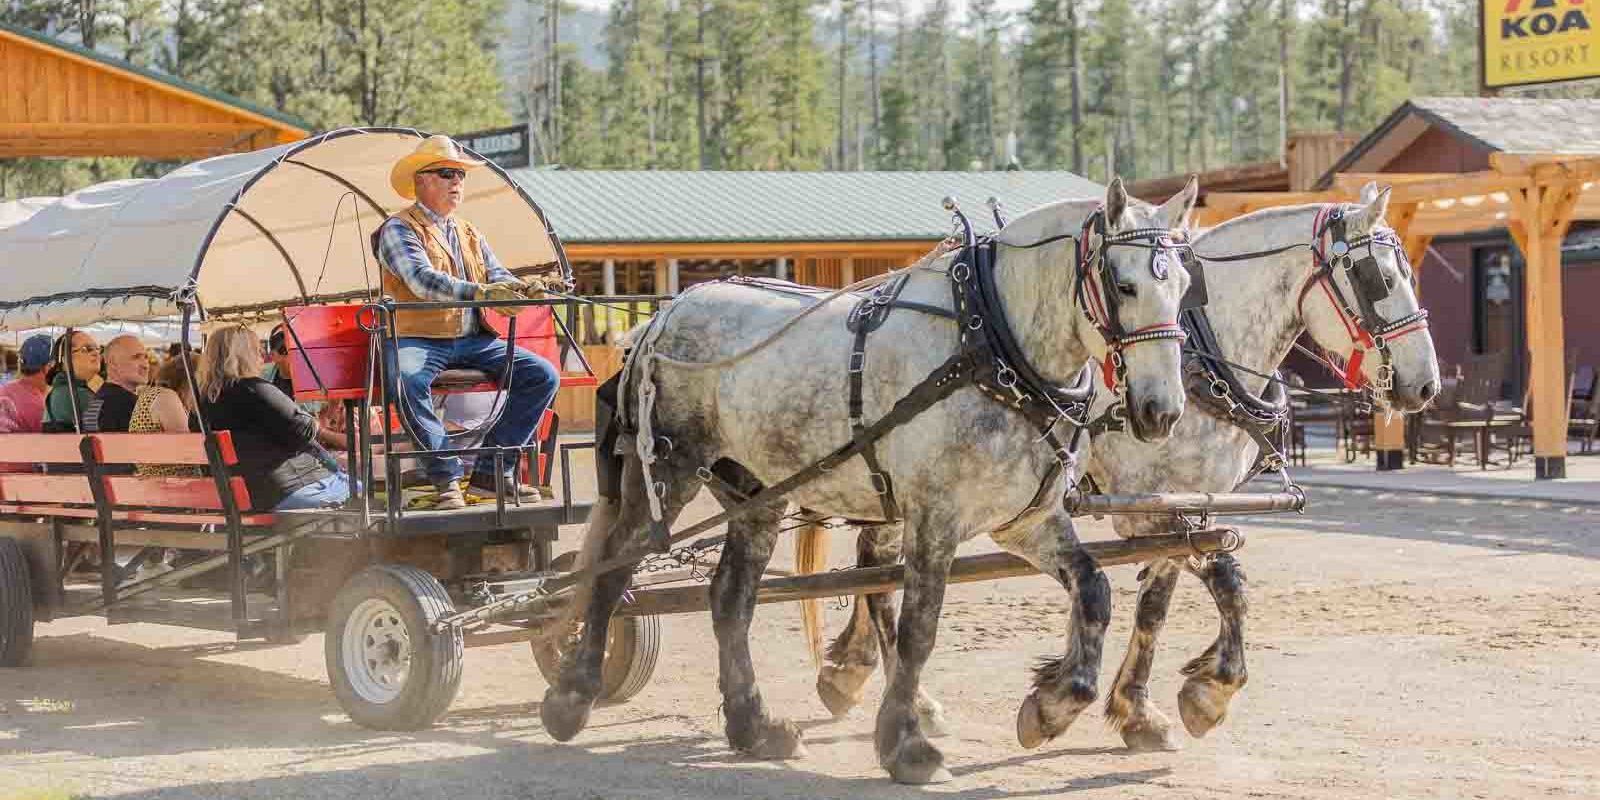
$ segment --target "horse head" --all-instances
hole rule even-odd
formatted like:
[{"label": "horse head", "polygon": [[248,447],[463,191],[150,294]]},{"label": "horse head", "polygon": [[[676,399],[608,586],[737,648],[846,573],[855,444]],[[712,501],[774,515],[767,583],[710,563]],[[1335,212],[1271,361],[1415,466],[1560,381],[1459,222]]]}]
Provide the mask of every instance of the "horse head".
[{"label": "horse head", "polygon": [[1197,181],[1192,177],[1183,190],[1158,207],[1130,199],[1119,177],[1109,185],[1098,223],[1092,217],[1080,244],[1079,306],[1099,333],[1089,333],[1083,343],[1101,362],[1105,383],[1122,391],[1131,433],[1141,441],[1158,441],[1168,436],[1185,407],[1185,391],[1181,375],[1181,331],[1177,321],[1180,302],[1190,283],[1184,229],[1197,196]]},{"label": "horse head", "polygon": [[1313,245],[1317,270],[1299,294],[1301,313],[1309,333],[1325,351],[1346,355],[1346,384],[1352,388],[1371,386],[1378,404],[1406,413],[1420,410],[1438,394],[1441,382],[1433,341],[1415,291],[1415,277],[1398,234],[1383,222],[1391,191],[1369,182],[1362,190],[1360,203],[1331,206],[1320,219]]}]

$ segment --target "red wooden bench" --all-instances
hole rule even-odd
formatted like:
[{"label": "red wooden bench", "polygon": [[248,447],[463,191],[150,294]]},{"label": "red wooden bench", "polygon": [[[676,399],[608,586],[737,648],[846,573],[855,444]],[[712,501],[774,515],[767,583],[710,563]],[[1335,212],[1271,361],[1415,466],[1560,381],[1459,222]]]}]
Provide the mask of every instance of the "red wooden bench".
[{"label": "red wooden bench", "polygon": [[[62,537],[67,541],[99,543],[104,564],[110,564],[117,545],[172,546],[213,551],[228,551],[235,567],[242,553],[244,529],[272,526],[275,515],[253,511],[244,479],[232,473],[239,462],[228,431],[214,431],[208,436],[200,434],[16,434],[0,436],[0,460],[40,465],[44,473],[0,473],[0,514],[96,520],[93,538],[74,533]],[[176,477],[131,474],[133,468],[144,463],[203,467],[210,475]],[[107,605],[117,598],[117,571],[102,567],[102,594]],[[166,527],[153,531],[148,526],[182,526],[177,530]],[[222,532],[213,532],[201,526],[215,526]],[[242,603],[235,617],[243,619]]]}]

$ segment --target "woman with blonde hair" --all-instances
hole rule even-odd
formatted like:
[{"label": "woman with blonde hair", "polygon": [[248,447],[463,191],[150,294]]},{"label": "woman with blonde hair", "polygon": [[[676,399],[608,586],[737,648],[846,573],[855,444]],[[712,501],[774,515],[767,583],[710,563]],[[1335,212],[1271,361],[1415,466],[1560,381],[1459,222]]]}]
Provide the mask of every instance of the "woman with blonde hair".
[{"label": "woman with blonde hair", "polygon": [[243,325],[220,328],[208,337],[199,364],[200,413],[213,430],[230,430],[241,473],[256,510],[281,510],[338,506],[349,498],[351,487],[346,474],[327,467],[329,459],[316,443],[318,424],[315,418],[260,375],[263,365],[260,345],[254,332]]},{"label": "woman with blonde hair", "polygon": [[[191,390],[190,377],[199,368],[193,355],[187,355],[187,364],[179,358],[168,359],[156,372],[154,383],[140,388],[137,393],[128,428],[129,433],[185,433],[191,430],[190,416],[195,412],[195,393]],[[191,466],[147,464],[137,466],[135,473],[141,475],[189,476],[201,474],[200,468]]]}]

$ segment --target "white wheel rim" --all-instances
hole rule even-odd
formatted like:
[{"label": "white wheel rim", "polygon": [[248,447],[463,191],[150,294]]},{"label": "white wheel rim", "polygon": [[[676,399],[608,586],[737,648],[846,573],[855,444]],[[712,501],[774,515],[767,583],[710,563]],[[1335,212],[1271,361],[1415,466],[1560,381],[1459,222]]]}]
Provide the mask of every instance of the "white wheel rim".
[{"label": "white wheel rim", "polygon": [[390,703],[402,692],[409,674],[412,653],[411,636],[398,610],[384,599],[372,598],[362,602],[347,619],[342,638],[343,664],[352,689],[363,700],[376,704]]}]

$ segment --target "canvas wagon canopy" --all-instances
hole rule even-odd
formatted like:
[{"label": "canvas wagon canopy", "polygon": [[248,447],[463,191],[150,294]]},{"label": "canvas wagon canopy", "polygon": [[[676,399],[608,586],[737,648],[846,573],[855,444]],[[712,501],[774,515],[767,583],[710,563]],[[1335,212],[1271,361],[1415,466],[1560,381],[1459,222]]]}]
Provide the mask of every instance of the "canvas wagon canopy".
[{"label": "canvas wagon canopy", "polygon": [[[193,162],[156,179],[114,181],[89,187],[34,209],[13,224],[0,226],[0,330],[76,325],[107,320],[153,320],[180,314],[182,298],[193,296],[200,310],[215,318],[267,312],[282,306],[377,297],[380,268],[371,253],[370,235],[387,215],[411,205],[389,187],[390,167],[413,150],[424,134],[410,129],[342,129],[279,147]],[[463,212],[486,235],[503,265],[519,273],[565,263],[560,244],[539,206],[496,165],[470,172],[464,186]]]}]

